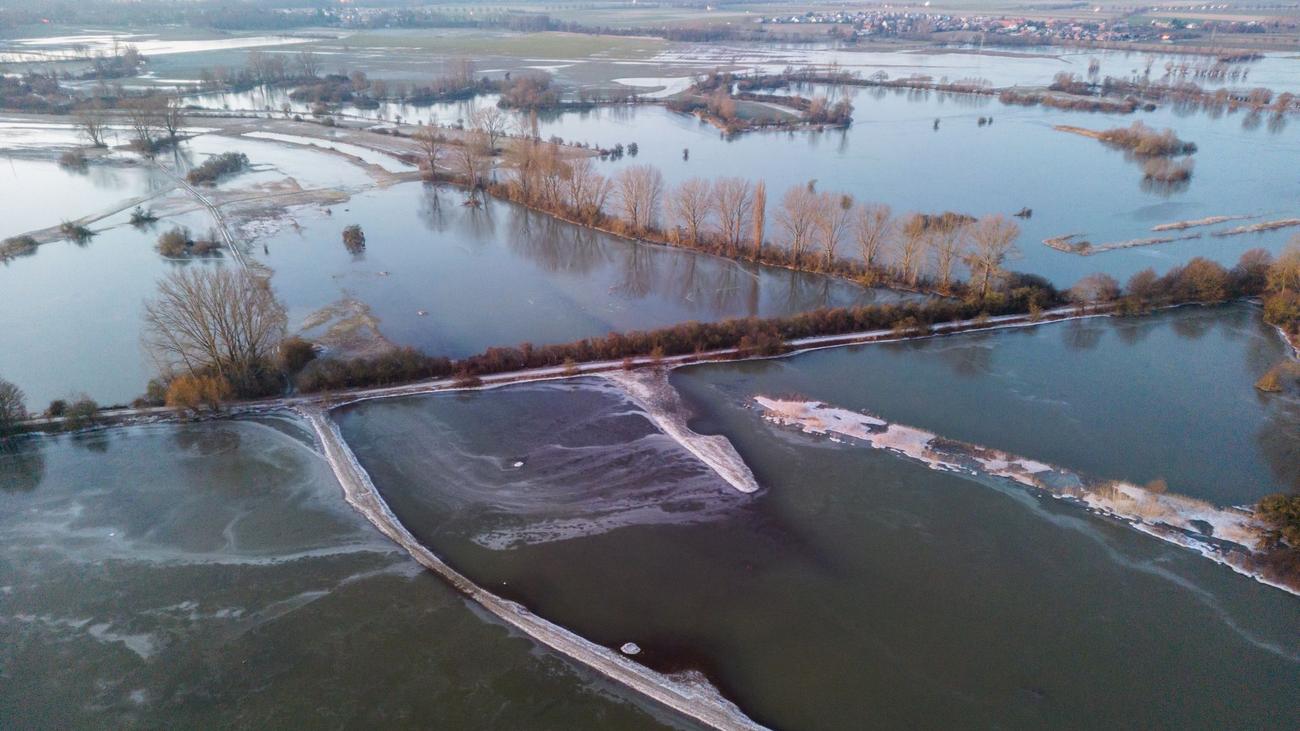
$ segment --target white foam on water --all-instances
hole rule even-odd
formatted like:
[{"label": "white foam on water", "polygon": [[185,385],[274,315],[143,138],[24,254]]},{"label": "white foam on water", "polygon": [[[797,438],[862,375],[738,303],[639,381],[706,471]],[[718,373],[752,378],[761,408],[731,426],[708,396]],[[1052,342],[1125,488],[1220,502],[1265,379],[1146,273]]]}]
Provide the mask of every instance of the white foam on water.
[{"label": "white foam on water", "polygon": [[741,493],[755,493],[759,487],[751,470],[727,438],[719,435],[701,435],[688,428],[686,410],[676,391],[668,382],[667,371],[660,369],[644,369],[636,371],[620,371],[606,372],[601,375],[618,385],[626,396],[643,409],[660,430],[680,444]]},{"label": "white foam on water", "polygon": [[[1117,519],[1146,534],[1192,550],[1205,557],[1270,586],[1300,595],[1300,589],[1273,582],[1249,565],[1249,559],[1264,538],[1269,528],[1250,511],[1234,507],[1219,507],[1202,500],[1167,492],[1157,492],[1123,481],[1089,481],[1072,471],[982,446],[945,439],[933,433],[913,427],[890,423],[877,417],[812,401],[784,400],[759,395],[752,398],[763,410],[764,419],[777,424],[795,427],[807,433],[831,437],[837,435],[919,461],[932,469],[1001,478],[1081,504],[1094,511]],[[1238,550],[1225,550],[1225,543]],[[1208,535],[1203,526],[1211,526]]]}]

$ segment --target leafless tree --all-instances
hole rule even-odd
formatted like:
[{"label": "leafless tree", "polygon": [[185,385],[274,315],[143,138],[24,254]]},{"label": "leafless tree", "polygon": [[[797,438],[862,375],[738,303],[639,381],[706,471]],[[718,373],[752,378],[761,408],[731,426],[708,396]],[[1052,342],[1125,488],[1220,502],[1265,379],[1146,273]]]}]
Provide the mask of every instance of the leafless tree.
[{"label": "leafless tree", "polygon": [[755,259],[761,258],[766,226],[766,201],[767,197],[765,181],[760,179],[756,185],[753,197],[754,201],[753,207],[752,226],[753,230],[752,235]]},{"label": "leafless tree", "polygon": [[1266,277],[1269,290],[1284,295],[1292,291],[1300,291],[1300,234],[1291,238],[1286,246],[1269,268]]},{"label": "leafless tree", "polygon": [[225,379],[241,396],[261,392],[278,346],[285,334],[286,311],[273,292],[267,278],[234,267],[196,267],[175,270],[159,282],[157,297],[146,303],[144,339],[147,349],[164,375],[210,375]]},{"label": "leafless tree", "polygon": [[1019,226],[1001,215],[991,215],[983,218],[970,226],[971,249],[966,256],[966,262],[971,271],[971,277],[979,282],[979,296],[981,300],[986,298],[992,285],[1005,274],[1002,267],[1006,258],[1016,252],[1015,242],[1020,232]]},{"label": "leafless tree", "polygon": [[637,233],[652,227],[657,219],[664,185],[662,175],[656,168],[646,165],[636,165],[624,169],[615,177],[615,185],[623,218]]},{"label": "leafless tree", "polygon": [[310,79],[314,79],[318,77],[321,69],[321,62],[319,56],[311,47],[301,49],[296,55],[296,60],[300,74],[303,78]]},{"label": "leafless tree", "polygon": [[735,177],[723,177],[714,181],[712,188],[713,206],[718,218],[720,232],[724,244],[733,256],[739,249],[750,224],[753,202],[753,192],[751,183],[743,178]]},{"label": "leafless tree", "polygon": [[814,208],[817,217],[815,227],[822,246],[825,264],[829,267],[835,258],[838,247],[848,233],[851,227],[853,204],[853,199],[851,195],[823,192],[816,196]]},{"label": "leafless tree", "polygon": [[100,104],[96,103],[94,105],[79,112],[76,117],[76,125],[81,134],[87,138],[94,147],[105,147],[108,128],[107,118]]},{"label": "leafless tree", "polygon": [[674,189],[669,200],[669,208],[674,226],[683,231],[687,242],[698,246],[707,227],[713,205],[711,185],[708,181],[700,178],[691,178],[684,181]]},{"label": "leafless tree", "polygon": [[448,145],[446,137],[433,125],[422,126],[412,134],[412,138],[419,146],[424,156],[431,177],[436,177],[437,166],[441,159]]},{"label": "leafless tree", "polygon": [[1097,305],[1117,299],[1121,291],[1119,283],[1110,275],[1102,273],[1094,273],[1085,277],[1075,284],[1069,291],[1069,297],[1071,301],[1075,302],[1081,312],[1086,311],[1089,305]]},{"label": "leafless tree", "polygon": [[497,150],[497,144],[507,133],[512,123],[511,115],[498,107],[494,106],[486,106],[475,110],[471,116],[471,125],[486,136],[488,149],[491,154],[495,154]]},{"label": "leafless tree", "polygon": [[930,241],[927,217],[921,214],[911,214],[905,220],[901,228],[900,247],[897,264],[899,271],[911,286],[915,286],[919,280]]},{"label": "leafless tree", "polygon": [[176,140],[185,122],[184,108],[179,98],[172,98],[160,105],[158,112],[160,125],[170,140]]},{"label": "leafless tree", "polygon": [[813,190],[811,184],[792,187],[783,196],[781,209],[778,213],[778,223],[785,234],[785,242],[795,263],[801,261],[813,239],[817,219],[816,202],[816,194]]},{"label": "leafless tree", "polygon": [[124,102],[122,106],[125,110],[133,133],[133,140],[136,146],[145,151],[150,151],[154,149],[162,133],[161,116],[162,107],[167,102],[161,97],[142,97]]},{"label": "leafless tree", "polygon": [[953,216],[943,216],[930,226],[929,233],[932,239],[932,248],[935,258],[935,270],[941,291],[947,292],[951,285],[954,266],[958,260],[964,260],[968,220]]},{"label": "leafless tree", "polygon": [[567,163],[569,172],[567,182],[569,203],[577,215],[589,222],[596,222],[602,215],[606,201],[611,192],[613,184],[609,179],[599,173],[590,158],[582,157]]},{"label": "leafless tree", "polygon": [[883,204],[860,204],[854,208],[854,238],[858,249],[859,255],[866,267],[869,277],[874,277],[876,271],[882,264],[882,255],[893,233],[894,224],[890,207]]},{"label": "leafless tree", "polygon": [[467,202],[474,204],[479,203],[478,192],[484,185],[486,171],[489,165],[486,138],[475,130],[467,134],[460,145],[452,148],[451,162],[453,171],[460,177],[469,190]]},{"label": "leafless tree", "polygon": [[26,398],[22,390],[15,385],[3,379],[0,379],[0,440],[5,439],[14,429],[17,424],[27,418],[27,414],[25,402]]}]

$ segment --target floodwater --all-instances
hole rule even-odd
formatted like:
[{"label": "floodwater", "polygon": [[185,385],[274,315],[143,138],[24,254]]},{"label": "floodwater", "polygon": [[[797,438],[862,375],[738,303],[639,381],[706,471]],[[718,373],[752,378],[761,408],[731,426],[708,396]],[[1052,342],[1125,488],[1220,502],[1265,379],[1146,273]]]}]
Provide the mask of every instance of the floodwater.
[{"label": "floodwater", "polygon": [[[463,206],[464,191],[412,182],[360,194],[326,212],[319,205],[290,210],[294,222],[260,238],[250,249],[254,257],[274,270],[273,285],[290,310],[292,327],[300,327],[315,311],[343,300],[361,300],[378,321],[378,330],[392,342],[419,347],[429,354],[460,357],[497,345],[558,343],[619,331],[656,328],[690,320],[717,320],[733,317],[783,315],[823,307],[898,300],[899,293],[863,288],[844,280],[740,263],[677,249],[633,243],[571,225],[495,200],[480,209]],[[362,225],[367,245],[361,254],[348,253],[342,242],[341,230],[352,223]]]},{"label": "floodwater", "polygon": [[41,411],[52,399],[63,399],[85,393],[103,405],[128,403],[145,392],[146,384],[157,372],[140,345],[144,302],[155,293],[156,282],[175,267],[223,266],[226,260],[218,257],[180,261],[165,260],[154,248],[160,233],[180,224],[201,235],[212,223],[205,210],[165,215],[149,227],[137,228],[128,223],[129,211],[117,214],[90,226],[99,233],[84,243],[60,240],[41,245],[34,253],[0,263],[0,377],[17,384],[26,394],[29,410]]},{"label": "floodwater", "polygon": [[[1276,252],[1296,229],[1220,238],[1209,233],[1241,224],[1300,215],[1300,184],[1291,161],[1300,158],[1300,137],[1268,115],[1185,113],[1166,105],[1154,112],[1128,115],[1089,113],[1003,105],[994,98],[858,89],[841,90],[855,104],[855,123],[847,130],[748,133],[728,141],[712,126],[658,106],[612,107],[546,116],[537,120],[540,135],[603,147],[637,142],[640,154],[602,165],[610,175],[631,164],[650,164],[660,169],[671,184],[692,177],[735,175],[767,181],[769,194],[769,238],[778,242],[782,236],[776,216],[785,189],[814,180],[819,189],[849,193],[858,200],[888,203],[896,212],[953,210],[976,215],[999,213],[1008,216],[1028,207],[1034,216],[1021,222],[1020,258],[1010,262],[1013,268],[1046,276],[1059,286],[1069,286],[1086,274],[1101,270],[1122,279],[1149,266],[1161,272],[1201,255],[1231,266],[1245,250],[1261,246]],[[1142,164],[1093,139],[1052,129],[1057,124],[1101,130],[1128,125],[1136,120],[1158,129],[1170,128],[1199,146],[1192,180],[1184,190],[1154,189],[1143,184]],[[1157,236],[1155,225],[1223,215],[1255,218],[1171,234],[1204,234],[1198,238],[1083,257],[1050,249],[1040,243],[1047,238],[1074,233],[1096,245]],[[416,108],[395,105],[370,112],[345,111],[377,119],[434,120],[445,124],[469,118],[475,106],[494,102],[490,96],[472,102]],[[980,117],[993,117],[993,125],[979,126]],[[227,95],[221,103],[241,107]]]},{"label": "floodwater", "polygon": [[947,438],[991,447],[1099,477],[1141,483],[1165,478],[1170,490],[1222,505],[1252,504],[1265,495],[1300,488],[1300,398],[1257,392],[1252,383],[1287,356],[1287,348],[1273,328],[1263,324],[1256,306],[1186,307],[1139,318],[1100,318],[896,343],[829,349],[753,364],[676,370],[673,380],[690,394],[722,393],[741,403],[751,394],[799,398],[870,413],[888,421],[921,428]]},{"label": "floodwater", "polygon": [[480,612],[387,541],[343,501],[340,489],[297,421],[270,419],[260,422],[135,427],[99,433],[27,440],[14,452],[0,452],[0,650],[0,713],[11,727],[317,727],[333,726],[565,728],[660,728],[664,713],[641,707],[620,690],[546,652]]},{"label": "floodwater", "polygon": [[0,159],[0,194],[5,202],[4,214],[0,221],[0,239],[59,225],[62,221],[78,219],[92,214],[119,209],[131,200],[168,191],[174,187],[174,181],[149,166],[112,163],[88,165],[84,170],[68,169],[51,160],[5,157]]},{"label": "floodwater", "polygon": [[[1192,385],[1136,373],[1155,362],[1174,375],[1190,350],[1208,359],[1207,372],[1233,360],[1213,354],[1223,348],[1252,363],[1260,335],[1229,310],[1222,318],[1180,313],[1137,326],[1151,331],[1133,338],[1132,323],[1099,324],[1098,355],[1071,366],[1053,355],[1074,325],[932,341],[902,351],[877,346],[829,351],[780,360],[692,367],[672,377],[698,415],[693,428],[730,437],[763,487],[752,497],[737,493],[656,432],[639,410],[595,379],[358,404],[337,414],[345,436],[397,515],[412,532],[471,578],[610,648],[633,641],[643,649],[637,658],[661,670],[701,669],[754,719],[781,728],[1122,726],[1291,727],[1300,720],[1289,698],[1300,679],[1300,609],[1294,597],[1115,522],[997,481],[935,471],[890,453],[831,442],[769,424],[748,403],[754,393],[834,398],[956,437],[972,437],[962,426],[982,414],[984,443],[1017,447],[1026,457],[1067,459],[1072,438],[1089,437],[1090,467],[1119,477],[1148,456],[1125,454],[1123,437],[1144,432],[1169,464],[1191,463],[1169,478],[1172,490],[1208,483],[1181,479],[1215,458],[1255,474],[1270,472],[1249,449],[1198,427],[1173,436],[1161,415],[1123,401],[1136,393],[1111,379],[1099,398],[1071,380],[1108,354],[1151,393],[1145,401],[1177,412]],[[965,339],[1009,352],[954,378],[948,351]],[[1219,418],[1234,386],[1249,399],[1250,383],[1239,364],[1218,375],[1222,391],[1204,394],[1209,419]],[[1084,431],[1105,410],[1118,434]],[[906,405],[953,418],[928,421]],[[1016,356],[1031,352],[1032,364],[1016,366]],[[1049,399],[1069,404],[1052,409],[1035,405]],[[1175,330],[1209,330],[1198,338]]]}]

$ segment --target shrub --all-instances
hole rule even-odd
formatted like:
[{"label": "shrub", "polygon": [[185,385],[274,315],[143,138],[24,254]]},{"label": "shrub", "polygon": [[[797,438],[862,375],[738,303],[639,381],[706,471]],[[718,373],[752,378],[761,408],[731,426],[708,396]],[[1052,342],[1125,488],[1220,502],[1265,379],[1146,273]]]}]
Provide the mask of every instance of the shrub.
[{"label": "shrub", "polygon": [[5,239],[0,245],[0,260],[3,260],[19,256],[27,255],[35,252],[39,244],[36,239],[27,235],[22,235]]},{"label": "shrub", "polygon": [[83,394],[67,406],[64,417],[64,426],[66,430],[75,430],[87,427],[94,423],[96,413],[99,409],[99,404]]},{"label": "shrub", "polygon": [[60,226],[60,232],[66,237],[76,242],[83,242],[96,235],[93,231],[82,224],[70,221],[64,221]]},{"label": "shrub", "polygon": [[1282,539],[1293,547],[1300,548],[1300,494],[1275,494],[1263,498],[1258,505],[1258,516],[1275,529]]},{"label": "shrub", "polygon": [[223,401],[231,397],[232,389],[228,381],[218,376],[210,375],[182,375],[172,380],[168,387],[165,402],[168,407],[197,412],[203,407],[213,410],[218,409]]},{"label": "shrub", "polygon": [[27,418],[27,413],[25,403],[25,393],[15,385],[0,378],[0,439],[4,439],[16,430],[18,423]]},{"label": "shrub", "polygon": [[60,166],[68,168],[80,169],[86,167],[87,161],[84,152],[79,149],[75,149],[64,152],[60,157],[58,162]]},{"label": "shrub", "polygon": [[278,355],[278,363],[281,370],[292,377],[298,373],[317,357],[315,346],[311,342],[296,336],[291,336],[280,343]]},{"label": "shrub", "polygon": [[355,254],[360,253],[366,249],[366,241],[364,233],[360,225],[356,224],[352,224],[344,228],[342,234],[343,242],[348,251]]},{"label": "shrub", "polygon": [[219,154],[208,158],[205,162],[189,171],[186,176],[187,181],[192,184],[211,184],[221,177],[239,172],[250,165],[249,159],[244,153],[231,151]]},{"label": "shrub", "polygon": [[158,219],[151,209],[145,209],[137,205],[130,215],[130,223],[135,226],[142,226],[157,221]]}]

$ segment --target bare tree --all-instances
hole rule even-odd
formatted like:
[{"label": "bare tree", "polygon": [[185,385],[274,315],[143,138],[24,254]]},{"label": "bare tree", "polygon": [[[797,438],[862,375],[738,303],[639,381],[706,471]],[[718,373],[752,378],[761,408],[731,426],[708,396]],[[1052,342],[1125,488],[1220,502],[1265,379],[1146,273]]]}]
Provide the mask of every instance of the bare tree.
[{"label": "bare tree", "polygon": [[636,165],[624,169],[615,177],[615,185],[618,191],[619,204],[624,218],[637,233],[652,227],[657,219],[664,185],[662,175],[656,168],[646,165]]},{"label": "bare tree", "polygon": [[885,247],[893,233],[894,224],[890,207],[883,204],[860,204],[855,208],[854,221],[854,236],[858,249],[859,255],[865,266],[869,277],[874,278],[876,270],[881,266],[881,260]]},{"label": "bare tree", "polygon": [[318,77],[321,69],[321,62],[319,56],[311,47],[301,49],[296,55],[296,60],[300,75],[306,79],[314,79]]},{"label": "bare tree", "polygon": [[815,225],[823,250],[825,264],[828,268],[835,259],[838,247],[850,230],[852,218],[853,198],[849,195],[824,192],[817,195],[814,209],[817,217]]},{"label": "bare tree", "polygon": [[738,177],[724,177],[714,181],[712,188],[713,205],[716,212],[723,241],[729,252],[734,255],[739,249],[750,223],[753,201],[753,190],[749,181]]},{"label": "bare tree", "polygon": [[430,177],[436,178],[437,166],[447,146],[447,138],[433,126],[428,126],[422,126],[412,134],[412,138],[419,146],[425,158],[425,163],[428,168]]},{"label": "bare tree", "polygon": [[76,125],[81,134],[87,138],[94,147],[105,147],[108,128],[108,123],[101,105],[97,102],[90,107],[84,109],[77,114]]},{"label": "bare tree", "polygon": [[703,234],[707,227],[713,204],[711,185],[708,181],[700,178],[691,178],[684,181],[674,189],[669,200],[669,210],[675,226],[683,230],[688,243],[695,246],[699,245]]},{"label": "bare tree", "polygon": [[568,173],[567,182],[569,203],[577,214],[589,223],[595,223],[603,214],[604,206],[613,186],[612,182],[597,171],[590,158],[582,157],[567,163]]},{"label": "bare tree", "polygon": [[169,140],[176,140],[185,122],[184,108],[179,98],[172,98],[159,105],[158,113],[159,123]]},{"label": "bare tree", "polygon": [[227,381],[239,395],[253,395],[264,392],[278,345],[285,335],[286,311],[276,298],[267,278],[231,266],[176,269],[159,282],[157,297],[146,303],[144,339],[147,349],[164,375],[214,376]]},{"label": "bare tree", "polygon": [[754,201],[753,207],[752,226],[753,230],[752,237],[754,248],[754,258],[757,260],[761,258],[766,226],[766,201],[767,197],[765,181],[760,179],[756,185],[753,197]]},{"label": "bare tree", "polygon": [[161,108],[166,102],[160,97],[143,97],[126,101],[122,105],[126,112],[133,134],[133,141],[136,147],[147,152],[155,149],[161,132]]},{"label": "bare tree", "polygon": [[1015,242],[1021,232],[1018,225],[999,214],[984,217],[970,226],[971,249],[967,254],[965,260],[971,271],[971,276],[980,282],[979,296],[981,300],[986,298],[992,285],[1005,274],[1002,266],[1006,258],[1016,252]]},{"label": "bare tree", "polygon": [[487,139],[488,150],[492,154],[496,154],[498,141],[506,135],[512,124],[512,116],[508,113],[496,106],[486,106],[475,110],[471,116],[471,123],[473,127],[484,134]]},{"label": "bare tree", "polygon": [[27,418],[27,414],[25,402],[26,398],[22,390],[15,385],[3,379],[0,379],[0,440],[4,439],[15,430],[16,425]]},{"label": "bare tree", "polygon": [[897,265],[900,272],[910,285],[915,286],[919,280],[930,240],[928,232],[928,218],[922,214],[911,214],[905,220],[901,228],[900,248]]},{"label": "bare tree", "polygon": [[1120,295],[1121,289],[1119,283],[1110,275],[1102,273],[1094,273],[1085,277],[1075,284],[1069,291],[1069,297],[1078,307],[1081,312],[1085,312],[1089,305],[1097,305],[1115,300]]},{"label": "bare tree", "polygon": [[1266,277],[1269,290],[1284,295],[1292,291],[1300,291],[1300,235],[1292,237],[1284,249],[1270,266]]},{"label": "bare tree", "polygon": [[778,223],[785,233],[785,242],[794,261],[799,263],[810,245],[814,234],[817,217],[816,206],[816,197],[811,184],[799,185],[788,189],[782,199],[781,209],[778,213]]},{"label": "bare tree", "polygon": [[933,240],[932,247],[935,257],[935,269],[941,291],[945,292],[949,291],[952,279],[953,269],[956,262],[963,259],[965,254],[967,218],[943,215],[929,227],[929,234]]},{"label": "bare tree", "polygon": [[479,204],[478,191],[484,186],[486,169],[489,165],[486,139],[476,131],[467,134],[461,145],[454,147],[451,158],[452,168],[469,190],[467,202],[473,204]]}]

